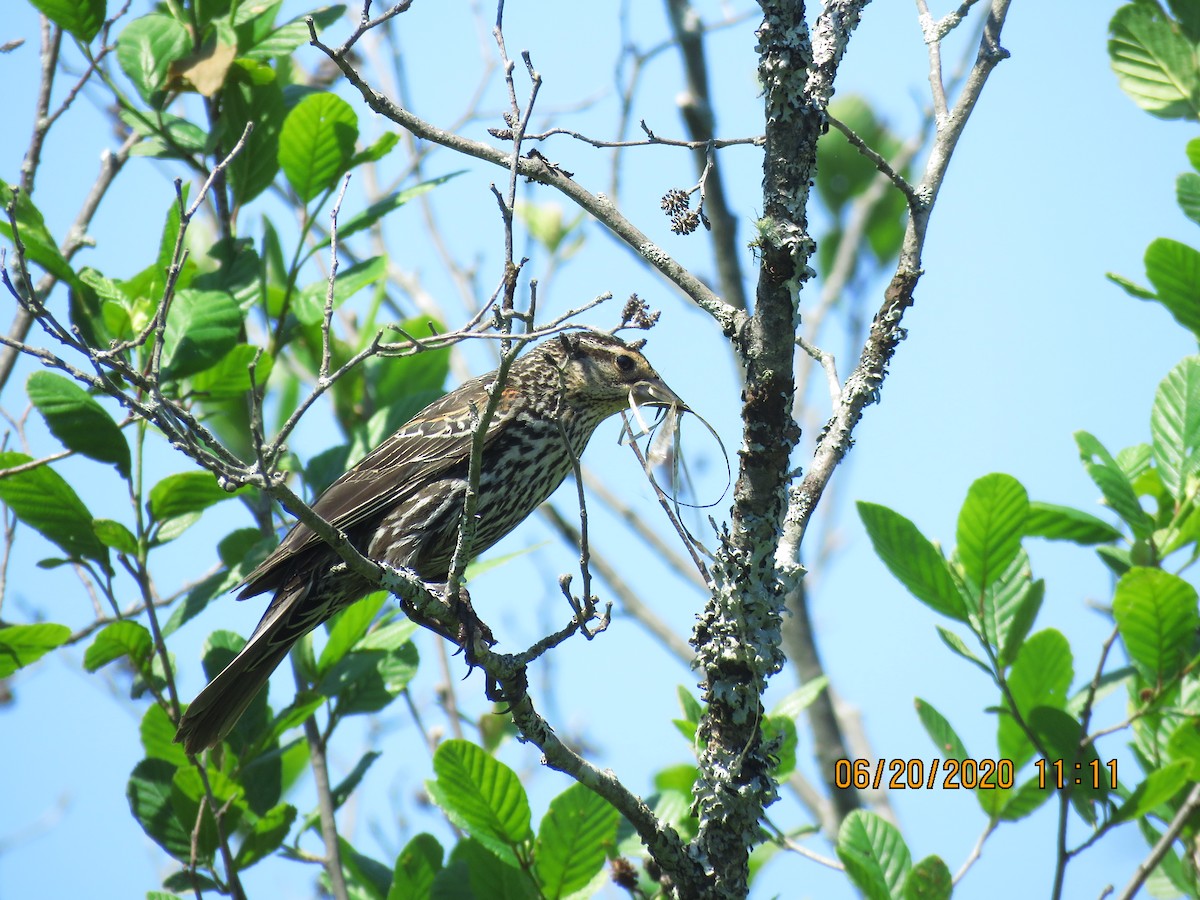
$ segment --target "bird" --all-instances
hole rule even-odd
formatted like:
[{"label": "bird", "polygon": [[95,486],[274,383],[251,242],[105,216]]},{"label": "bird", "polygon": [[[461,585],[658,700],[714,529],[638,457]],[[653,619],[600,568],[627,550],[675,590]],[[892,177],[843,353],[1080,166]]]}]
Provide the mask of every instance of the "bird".
[{"label": "bird", "polygon": [[[557,333],[515,359],[502,383],[495,411],[487,426],[480,463],[473,554],[482,553],[518,526],[562,483],[601,422],[632,404],[688,410],[635,345],[606,332],[582,330]],[[445,586],[454,551],[466,492],[473,435],[497,378],[497,370],[467,381],[424,408],[334,482],[312,503],[312,510],[342,532],[361,553],[378,562],[414,570],[431,589]],[[244,648],[196,697],[180,719],[175,740],[191,755],[214,746],[225,738],[297,640],[340,611],[379,588],[367,579],[346,569],[337,553],[305,525],[297,523],[278,545],[236,588],[239,601],[273,591],[273,598]]]}]

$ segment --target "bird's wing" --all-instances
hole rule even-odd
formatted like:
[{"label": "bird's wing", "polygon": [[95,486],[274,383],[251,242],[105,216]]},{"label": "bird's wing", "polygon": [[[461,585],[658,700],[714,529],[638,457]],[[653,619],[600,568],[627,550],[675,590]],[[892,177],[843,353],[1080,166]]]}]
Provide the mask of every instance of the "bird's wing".
[{"label": "bird's wing", "polygon": [[[438,470],[448,470],[469,460],[475,416],[469,414],[472,405],[481,416],[488,401],[484,379],[473,379],[426,407],[327,488],[312,506],[314,512],[346,533],[404,499],[406,495]],[[286,564],[296,555],[320,543],[320,537],[298,522],[273,552],[240,584],[240,599],[274,589],[290,567]],[[503,390],[484,438],[485,445],[490,444],[522,407],[521,394],[511,382]]]}]

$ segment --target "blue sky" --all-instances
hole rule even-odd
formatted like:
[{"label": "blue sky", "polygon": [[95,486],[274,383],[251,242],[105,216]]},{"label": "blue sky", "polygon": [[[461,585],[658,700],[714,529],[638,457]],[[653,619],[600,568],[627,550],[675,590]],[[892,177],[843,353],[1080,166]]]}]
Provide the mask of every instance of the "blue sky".
[{"label": "blue sky", "polygon": [[[1174,205],[1174,178],[1188,167],[1183,147],[1197,129],[1150,119],[1119,92],[1105,53],[1106,23],[1116,5],[1077,1],[1052,4],[1014,3],[1003,43],[1013,56],[996,70],[956,152],[930,228],[923,276],[879,405],[869,408],[826,504],[836,553],[811,572],[811,602],[824,660],[841,701],[856,710],[876,757],[931,759],[935,752],[912,711],[918,695],[949,717],[976,758],[995,755],[994,697],[980,674],[947,653],[935,633],[938,618],[907,595],[875,559],[852,509],[857,498],[893,506],[949,546],[959,505],[973,479],[991,471],[1011,472],[1036,499],[1096,510],[1097,492],[1082,472],[1071,434],[1085,428],[1113,450],[1147,440],[1149,409],[1157,383],[1195,344],[1159,307],[1133,301],[1103,279],[1112,270],[1141,281],[1143,248],[1158,235],[1196,243],[1195,229]],[[15,703],[0,711],[0,897],[133,896],[155,887],[168,862],[127,813],[124,780],[140,756],[135,727],[141,712],[119,677],[81,672],[82,645],[51,658],[14,680]],[[592,642],[575,641],[532,676],[535,691],[554,687],[549,707],[559,731],[586,734],[598,762],[647,792],[653,770],[689,759],[689,748],[673,727],[677,684],[694,688],[693,676],[620,616],[607,634]],[[608,290],[620,299],[635,290],[664,314],[646,352],[669,383],[716,427],[732,453],[738,447],[737,394],[728,353],[710,322],[596,228],[589,228],[586,246],[554,279],[547,314]],[[548,17],[540,4],[508,2],[505,21],[509,50],[529,48],[544,79],[541,109],[567,109],[582,97],[597,101],[564,123],[600,135],[611,129],[615,2],[580,5]],[[386,859],[409,828],[436,828],[412,800],[429,769],[428,753],[402,711],[394,710],[377,727],[353,729],[333,755],[343,774],[367,747],[386,752],[341,822],[357,846]],[[838,94],[862,93],[902,135],[913,127],[927,91],[925,54],[911,4],[880,2],[868,8],[843,67]],[[417,114],[449,123],[468,99],[479,72],[479,45],[463,5],[419,2],[397,22]],[[532,521],[495,552],[550,541],[549,546],[479,580],[472,589],[478,609],[511,648],[564,619],[553,578],[574,564],[540,523]],[[1110,596],[1107,572],[1085,550],[1032,543],[1034,574],[1048,581],[1039,626],[1062,629],[1076,650],[1076,687],[1091,669],[1109,625],[1086,605]],[[144,162],[132,166],[92,229],[100,242],[85,260],[119,277],[146,265],[172,194],[169,179]],[[1049,883],[1055,822],[1048,803],[1032,820],[1000,828],[955,896],[1040,895]],[[49,143],[36,198],[56,235],[69,223],[112,133],[84,98]],[[671,236],[657,205],[663,191],[692,182],[692,162],[671,149],[647,147],[626,157],[624,208],[656,241],[704,276],[712,272],[704,236]],[[915,860],[936,852],[956,871],[985,823],[969,794],[920,790],[890,796]],[[501,227],[486,189],[507,176],[474,162],[435,196],[446,235],[463,258],[480,260],[480,283],[494,284]],[[36,569],[48,546],[28,532],[19,536],[5,595],[4,619],[86,623],[91,607],[70,574]],[[750,26],[714,36],[709,45],[720,135],[746,135],[761,129]],[[15,182],[32,116],[37,36],[35,15],[22,3],[9,15],[7,39],[25,36],[27,45],[0,58],[10,126],[0,136],[0,177]],[[686,636],[702,599],[599,512],[592,533],[637,581],[654,609]],[[1124,884],[1146,848],[1128,827],[1086,855],[1068,872],[1068,897],[1095,897],[1106,883]],[[232,505],[208,516],[158,563],[165,586],[198,576],[215,563],[214,540],[249,520]],[[415,207],[396,213],[388,236],[395,261],[453,307],[453,290],[430,248]],[[200,689],[199,646],[213,628],[251,629],[261,608],[222,597],[177,637],[182,693]],[[611,422],[597,436],[586,459],[652,523],[662,516]],[[850,897],[843,879],[800,859],[776,859],[754,897]],[[679,62],[665,53],[649,69],[636,109],[659,134],[678,134]],[[755,150],[734,148],[725,157],[728,192],[746,243],[761,203]],[[121,486],[95,463],[72,461],[62,466],[97,515],[128,515]],[[264,863],[246,881],[253,896],[312,897],[311,869]],[[561,139],[541,148],[594,190],[606,190],[608,156]],[[724,468],[699,428],[691,430],[704,500],[720,492]],[[422,636],[418,701],[433,722],[434,639]],[[664,34],[661,8],[643,3],[632,19],[639,44],[652,45]],[[328,419],[320,412],[292,443],[299,453],[316,453],[329,445]],[[534,778],[535,817],[566,783],[557,775]],[[535,751],[512,744],[503,758],[523,775],[539,769]],[[468,710],[483,708],[479,675],[455,685]],[[187,468],[186,461],[159,447],[150,464],[159,475]],[[769,811],[783,828],[808,821],[787,799]],[[19,415],[26,365],[0,402]],[[853,355],[835,331],[827,339],[846,375]],[[816,394],[804,425],[814,435],[828,401]],[[464,167],[444,154],[428,162],[430,176]],[[768,706],[796,686],[786,671],[772,685]],[[802,729],[800,755],[812,777],[811,742]],[[1100,752],[1117,755],[1132,777],[1134,764],[1110,742]],[[606,327],[617,317],[616,304],[590,320]],[[1103,707],[1104,722],[1121,718],[1119,699]],[[878,306],[879,288],[870,285],[864,309]],[[363,110],[365,137],[382,127]],[[502,95],[493,88],[483,106],[498,110]],[[481,139],[488,122],[467,127]],[[529,199],[558,203],[548,191]]]}]

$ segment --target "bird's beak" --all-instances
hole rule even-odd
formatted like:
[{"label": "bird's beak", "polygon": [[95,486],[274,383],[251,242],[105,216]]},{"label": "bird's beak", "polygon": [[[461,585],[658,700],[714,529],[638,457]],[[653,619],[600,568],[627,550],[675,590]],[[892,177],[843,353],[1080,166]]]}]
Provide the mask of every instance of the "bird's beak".
[{"label": "bird's beak", "polygon": [[680,411],[691,411],[685,402],[662,381],[658,379],[641,381],[634,385],[631,391],[632,398],[636,403],[659,407],[675,407]]}]

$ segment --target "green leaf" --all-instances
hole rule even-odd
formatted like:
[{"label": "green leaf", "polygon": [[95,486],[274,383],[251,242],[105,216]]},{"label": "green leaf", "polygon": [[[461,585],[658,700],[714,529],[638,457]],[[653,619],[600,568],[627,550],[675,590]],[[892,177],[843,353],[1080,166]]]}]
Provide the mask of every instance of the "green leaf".
[{"label": "green leaf", "polygon": [[1195,173],[1183,173],[1176,180],[1176,197],[1178,205],[1187,217],[1195,223],[1200,224],[1200,176]]},{"label": "green leaf", "polygon": [[396,858],[391,887],[387,895],[387,900],[429,900],[435,878],[443,866],[444,851],[436,838],[427,833],[421,833],[412,838]]},{"label": "green leaf", "polygon": [[966,575],[976,585],[984,589],[992,584],[1017,555],[1028,511],[1028,499],[1025,489],[1016,479],[1002,473],[994,473],[980,478],[971,485],[959,515],[957,530],[957,551]]},{"label": "green leaf", "polygon": [[227,570],[210,575],[187,592],[186,598],[175,609],[162,627],[163,637],[169,637],[205,610],[213,599],[232,588],[241,581],[241,573]]},{"label": "green leaf", "polygon": [[990,678],[992,674],[991,669],[970,650],[958,635],[938,625],[937,630],[942,641],[952,652],[975,665],[986,675]]},{"label": "green leaf", "polygon": [[238,342],[242,331],[242,313],[232,295],[222,291],[179,290],[171,303],[164,335],[163,358],[163,378],[176,379],[204,371],[225,357]]},{"label": "green leaf", "polygon": [[367,652],[374,651],[394,652],[401,649],[406,645],[410,643],[417,630],[417,625],[406,617],[372,630],[354,645],[354,650]]},{"label": "green leaf", "polygon": [[[191,859],[191,830],[195,825],[196,803],[191,803],[174,785],[175,766],[162,759],[144,759],[135,766],[127,786],[127,796],[132,813],[148,836],[178,861],[187,862]],[[205,854],[206,847],[202,841],[198,862],[203,863],[211,858],[211,851]]]},{"label": "green leaf", "polygon": [[685,686],[677,685],[677,696],[683,713],[686,720],[694,725],[699,722],[703,712],[702,704],[691,693]]},{"label": "green leaf", "polygon": [[410,641],[395,650],[388,652],[351,652],[337,662],[321,680],[318,686],[320,692],[337,700],[336,712],[339,716],[378,712],[392,702],[415,676],[419,663],[417,649]]},{"label": "green leaf", "polygon": [[1018,548],[1018,552],[1009,562],[1004,571],[993,574],[993,582],[982,589],[967,581],[969,588],[978,599],[973,619],[977,619],[983,635],[989,644],[1003,654],[1010,631],[1015,639],[1014,649],[1024,637],[1030,623],[1030,617],[1035,615],[1041,599],[1029,596],[1032,589],[1029,558],[1022,548]]},{"label": "green leaf", "polygon": [[219,486],[215,475],[207,471],[190,471],[166,476],[151,488],[149,500],[149,510],[153,520],[161,522],[189,513],[197,513],[217,503],[235,496],[238,492],[227,492]]},{"label": "green leaf", "polygon": [[1145,300],[1157,300],[1158,298],[1154,291],[1144,287],[1123,276],[1110,272],[1105,275],[1106,279],[1112,283],[1120,287],[1128,294],[1136,299]]},{"label": "green leaf", "polygon": [[1036,775],[1014,789],[993,791],[976,791],[982,805],[992,801],[1000,801],[994,810],[985,807],[985,811],[1003,821],[1017,821],[1030,815],[1043,805],[1053,793],[1053,789],[1040,787]]},{"label": "green leaf", "polygon": [[1148,245],[1144,258],[1147,276],[1157,292],[1156,297],[1168,310],[1178,323],[1196,335],[1200,335],[1200,252],[1185,244],[1168,238],[1157,238]]},{"label": "green leaf", "polygon": [[130,453],[128,444],[116,423],[102,406],[71,379],[46,371],[31,373],[26,386],[30,400],[44,418],[51,433],[69,449],[101,462],[112,463],[125,479],[130,477]]},{"label": "green leaf", "polygon": [[[382,256],[376,256],[358,263],[338,273],[335,281],[333,295],[333,308],[337,309],[346,300],[365,287],[384,280],[387,275],[387,258]],[[328,281],[324,279],[306,286],[294,296],[291,309],[301,324],[308,326],[316,325],[323,320],[325,303],[328,290]]]},{"label": "green leaf", "polygon": [[1176,761],[1149,773],[1144,781],[1137,786],[1113,814],[1111,821],[1113,824],[1138,819],[1150,813],[1176,795],[1184,785],[1189,782],[1189,764],[1185,761]]},{"label": "green leaf", "polygon": [[1026,578],[1021,580],[1012,605],[998,610],[997,622],[1000,629],[1000,643],[999,662],[1002,667],[1006,667],[1013,662],[1021,650],[1023,643],[1041,608],[1045,592],[1045,584],[1043,580],[1031,581]]},{"label": "green leaf", "polygon": [[1108,543],[1120,540],[1122,535],[1121,531],[1100,518],[1076,509],[1037,501],[1032,501],[1029,507],[1029,514],[1025,521],[1024,534],[1031,537],[1039,537],[1051,540],[1064,540],[1085,546]]},{"label": "green leaf", "polygon": [[311,15],[318,34],[330,25],[334,23],[344,14],[346,6],[336,5],[317,9],[280,26],[246,51],[244,55],[250,59],[267,60],[274,58],[290,56],[293,51],[310,40],[310,33],[305,19]]},{"label": "green leaf", "polygon": [[358,135],[357,113],[346,101],[329,92],[316,92],[304,98],[286,115],[280,136],[279,163],[289,182],[302,202],[307,203],[333,186],[339,176],[347,170]]},{"label": "green leaf", "polygon": [[869,900],[890,900],[899,894],[911,868],[910,853],[898,829],[875,814],[855,809],[843,822],[839,831],[836,848],[837,854],[845,866],[847,875]]},{"label": "green leaf", "polygon": [[1107,778],[1102,777],[1094,783],[1091,773],[1103,768],[1093,743],[1080,748],[1083,731],[1081,723],[1074,717],[1063,710],[1053,707],[1037,707],[1028,714],[1027,720],[1052,761],[1063,759],[1065,775],[1075,781],[1070,800],[1077,813],[1090,825],[1095,825],[1098,819],[1095,803],[1104,800],[1110,792]]},{"label": "green leaf", "polygon": [[796,767],[796,751],[798,744],[798,735],[796,723],[792,718],[781,716],[767,716],[762,721],[762,733],[764,743],[774,746],[770,753],[772,779],[779,780],[786,778]]},{"label": "green leaf", "polygon": [[[197,289],[223,291],[232,295],[241,310],[246,313],[260,303],[263,289],[264,267],[252,239],[231,237],[217,241],[207,250],[206,257],[218,268],[196,275],[190,286]],[[269,359],[269,355],[264,353],[264,357]]]},{"label": "green leaf", "polygon": [[947,759],[963,760],[969,757],[964,744],[948,721],[930,704],[917,697],[914,702],[920,721],[941,755]]},{"label": "green leaf", "polygon": [[[175,264],[175,255],[182,226],[180,206],[180,198],[175,198],[167,206],[157,254],[154,261],[132,277],[123,281],[103,284],[98,278],[89,278],[88,283],[94,286],[104,299],[103,314],[104,322],[112,333],[131,338],[149,326],[166,290],[168,269]],[[189,257],[183,261],[175,285],[176,289],[187,287],[196,270],[196,264]],[[182,185],[182,202],[186,203],[190,187],[188,182]]]},{"label": "green leaf", "polygon": [[117,39],[117,61],[144,101],[153,107],[161,108],[165,98],[162,92],[172,65],[191,51],[191,42],[185,26],[169,15],[153,13],[134,20],[124,27]]},{"label": "green leaf", "polygon": [[233,159],[227,170],[237,206],[243,206],[263,192],[272,184],[279,169],[278,163],[280,132],[285,114],[283,93],[276,79],[261,84],[248,77],[234,77],[222,92],[222,141],[225,146],[233,146],[241,137],[246,124],[252,123],[254,127],[241,153]]},{"label": "green leaf", "polygon": [[150,704],[142,718],[139,728],[139,734],[146,757],[164,760],[177,767],[189,766],[187,756],[181,744],[175,742],[176,728],[165,710],[159,704]]},{"label": "green leaf", "polygon": [[574,783],[551,801],[539,827],[534,852],[535,868],[543,895],[549,898],[563,898],[585,887],[603,867],[608,853],[615,845],[619,813],[611,804],[581,784]]},{"label": "green leaf", "polygon": [[386,601],[388,594],[382,591],[376,591],[338,613],[326,624],[329,637],[317,662],[317,675],[324,675],[347,654],[364,635]]},{"label": "green leaf", "polygon": [[70,638],[71,632],[67,626],[53,623],[39,623],[28,625],[12,625],[0,628],[0,679],[7,678],[19,669],[31,664],[51,650],[60,646]]},{"label": "green leaf", "polygon": [[1200,356],[1190,356],[1179,362],[1159,385],[1152,410],[1150,422],[1155,462],[1162,483],[1177,502],[1182,502],[1188,494],[1187,483],[1200,467],[1200,371]]},{"label": "green leaf", "polygon": [[184,514],[163,520],[154,532],[150,547],[157,547],[176,539],[189,528],[200,520],[201,516],[200,512],[184,513]]},{"label": "green leaf", "polygon": [[654,774],[653,786],[656,792],[664,793],[670,791],[686,795],[691,794],[699,777],[699,771],[696,765],[683,763],[661,769]]},{"label": "green leaf", "polygon": [[142,110],[121,109],[118,114],[121,120],[143,139],[131,149],[130,155],[166,159],[184,159],[207,152],[209,134],[193,122],[179,116],[164,112],[155,112],[152,117]]},{"label": "green leaf", "polygon": [[527,797],[516,774],[477,746],[463,740],[448,740],[439,745],[434,757],[435,779],[426,783],[431,797],[456,826],[468,833],[509,865],[518,865],[515,846],[529,840],[531,815]]},{"label": "green leaf", "polygon": [[1074,435],[1085,470],[1100,489],[1108,506],[1126,522],[1138,537],[1148,537],[1154,529],[1154,521],[1141,507],[1130,478],[1122,469],[1100,441],[1085,431],[1077,431]]},{"label": "green leaf", "polygon": [[238,870],[244,870],[277,850],[284,842],[296,817],[297,811],[291,804],[281,803],[253,821],[236,854],[235,861]]},{"label": "green leaf", "polygon": [[953,889],[953,877],[945,862],[939,857],[930,855],[914,865],[904,882],[902,896],[903,900],[950,900]]},{"label": "green leaf", "polygon": [[1159,686],[1172,679],[1188,660],[1191,646],[1200,618],[1197,613],[1197,591],[1190,584],[1177,576],[1159,569],[1134,567],[1117,582],[1113,600],[1113,614],[1130,659],[1151,685]]},{"label": "green leaf", "polygon": [[84,43],[90,43],[98,33],[106,17],[106,0],[30,0],[31,4],[55,24]]},{"label": "green leaf", "polygon": [[325,704],[326,698],[318,693],[310,691],[299,691],[292,703],[277,714],[271,724],[270,730],[265,734],[262,740],[262,746],[274,746],[284,733],[294,728],[300,727],[310,716]]},{"label": "green leaf", "polygon": [[1179,27],[1187,38],[1193,41],[1200,41],[1200,8],[1191,0],[1167,0],[1166,5],[1170,12],[1175,18]]},{"label": "green leaf", "polygon": [[260,386],[265,385],[273,367],[273,358],[254,345],[238,343],[217,364],[194,376],[191,380],[191,391],[202,398],[214,400],[240,396],[252,388],[250,366],[257,360],[254,371],[254,382]]},{"label": "green leaf", "polygon": [[431,892],[431,897],[438,900],[541,900],[541,895],[527,873],[495,856],[482,842],[468,838],[459,840],[452,851],[447,866],[437,874]]},{"label": "green leaf", "polygon": [[392,873],[391,869],[380,862],[358,851],[344,838],[339,838],[343,863],[347,881],[348,895],[369,900],[384,900],[390,884]]},{"label": "green leaf", "polygon": [[778,702],[769,715],[786,717],[794,720],[818,698],[828,685],[828,676],[822,675],[805,684]]},{"label": "green leaf", "polygon": [[93,529],[98,539],[106,546],[130,556],[137,555],[137,540],[127,527],[117,521],[105,519],[98,519],[93,522]]},{"label": "green leaf", "polygon": [[[832,211],[837,212],[869,187],[877,174],[874,165],[852,146],[842,133],[831,130],[818,143],[817,189],[822,200]],[[854,94],[835,98],[830,104],[830,113],[846,124],[886,158],[890,157],[898,147],[898,143],[881,122],[867,100]]]},{"label": "green leaf", "polygon": [[110,624],[101,630],[86,651],[84,659],[84,668],[89,672],[93,672],[112,661],[126,657],[130,658],[135,668],[140,670],[153,651],[153,640],[149,631],[142,625],[131,620],[122,620]]},{"label": "green leaf", "polygon": [[1121,87],[1143,110],[1162,118],[1195,118],[1200,111],[1196,98],[1198,94],[1196,55],[1191,43],[1175,29],[1172,23],[1155,4],[1138,3],[1121,6],[1110,21],[1108,50],[1111,64]]},{"label": "green leaf", "polygon": [[399,136],[393,131],[383,132],[369,147],[355,153],[350,161],[349,168],[353,169],[365,163],[378,162],[391,152],[399,143]]},{"label": "green leaf", "polygon": [[17,192],[7,183],[0,179],[0,207],[4,208],[0,219],[0,233],[15,243],[13,231],[9,218],[9,207],[17,224],[18,236],[25,250],[25,255],[28,260],[39,265],[49,273],[77,289],[82,285],[74,271],[60,252],[57,244],[47,228],[42,215],[25,192]]},{"label": "green leaf", "polygon": [[[564,211],[560,204],[551,202],[539,204],[527,202],[521,202],[516,205],[515,214],[525,225],[531,237],[539,243],[551,255],[558,253],[563,247],[561,258],[569,258],[581,245],[580,225],[585,221],[582,211],[568,222],[564,221]],[[563,248],[564,242],[574,234],[577,238]]]},{"label": "green leaf", "polygon": [[366,209],[341,224],[338,229],[339,239],[343,239],[370,227],[387,214],[405,205],[412,200],[464,173],[467,170],[460,170],[422,182],[395,193],[372,204]]},{"label": "green leaf", "polygon": [[911,521],[886,507],[861,501],[856,505],[877,554],[892,573],[919,600],[941,614],[960,621],[967,621],[966,605],[950,574],[949,566],[937,548],[923,536]]},{"label": "green leaf", "polygon": [[[93,516],[69,484],[46,464],[0,478],[0,500],[7,504],[20,521],[33,528],[61,549],[71,559],[90,559],[99,562],[106,571],[110,571],[108,548],[98,539],[92,527]],[[0,452],[0,471],[34,461],[24,454],[13,452]]]},{"label": "green leaf", "polygon": [[[1007,681],[1012,700],[1023,721],[1028,723],[1033,709],[1040,707],[1064,708],[1073,675],[1073,660],[1069,644],[1061,633],[1053,629],[1046,629],[1031,636],[1026,640],[1010,670]],[[1010,759],[1018,769],[1033,756],[1033,745],[1010,711],[1000,716],[998,721],[997,740],[1000,757]]]},{"label": "green leaf", "polygon": [[1194,781],[1200,781],[1200,718],[1189,717],[1172,732],[1168,740],[1167,747],[1168,755],[1172,761],[1183,761],[1187,763],[1188,777]]}]

